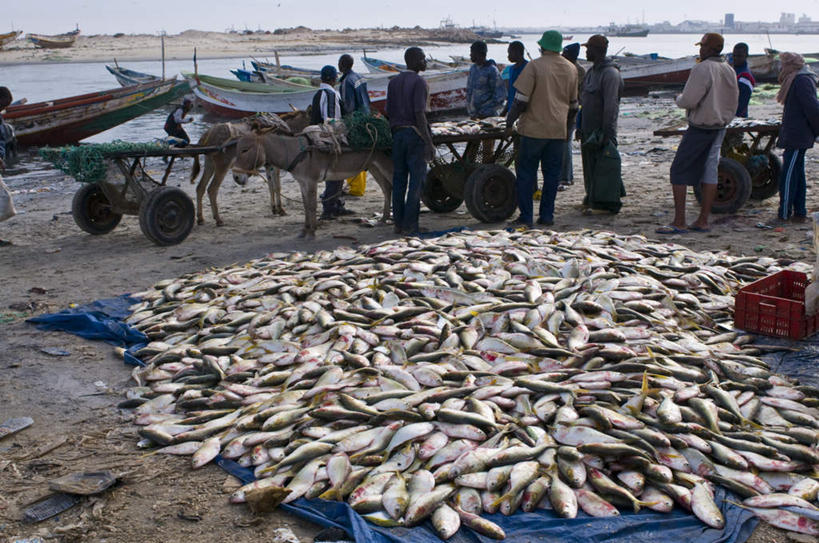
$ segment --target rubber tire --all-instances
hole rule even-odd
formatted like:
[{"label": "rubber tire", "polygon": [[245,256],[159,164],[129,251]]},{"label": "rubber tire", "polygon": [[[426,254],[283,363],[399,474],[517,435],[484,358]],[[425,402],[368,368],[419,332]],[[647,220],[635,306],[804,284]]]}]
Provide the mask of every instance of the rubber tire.
[{"label": "rubber tire", "polygon": [[72,199],[72,215],[76,224],[84,231],[93,235],[101,235],[109,233],[121,222],[122,214],[111,211],[111,204],[100,187],[93,183],[83,183]]},{"label": "rubber tire", "polygon": [[438,213],[443,213],[452,212],[460,206],[463,200],[452,195],[448,192],[439,176],[440,172],[444,170],[445,166],[435,166],[428,171],[421,195],[422,202],[432,211]]},{"label": "rubber tire", "polygon": [[186,239],[193,227],[195,218],[195,209],[192,199],[180,188],[164,186],[152,191],[140,206],[139,217],[140,228],[145,236],[154,243],[161,246],[168,246],[180,243]]},{"label": "rubber tire", "polygon": [[517,207],[516,188],[516,177],[509,169],[497,164],[480,165],[467,179],[464,190],[465,203],[472,216],[483,222],[490,223],[502,222],[510,218]]},{"label": "rubber tire", "polygon": [[771,152],[766,155],[769,162],[768,168],[769,172],[769,176],[764,184],[758,184],[754,185],[752,179],[752,188],[750,198],[754,200],[764,200],[779,193],[779,184],[782,167],[782,160],[775,154]]},{"label": "rubber tire", "polygon": [[[718,185],[717,194],[711,212],[718,214],[732,214],[737,212],[749,199],[751,192],[751,178],[749,173],[743,165],[735,160],[723,157],[719,160],[718,173]],[[701,188],[699,184],[694,187],[695,196],[700,204],[702,197]]]}]

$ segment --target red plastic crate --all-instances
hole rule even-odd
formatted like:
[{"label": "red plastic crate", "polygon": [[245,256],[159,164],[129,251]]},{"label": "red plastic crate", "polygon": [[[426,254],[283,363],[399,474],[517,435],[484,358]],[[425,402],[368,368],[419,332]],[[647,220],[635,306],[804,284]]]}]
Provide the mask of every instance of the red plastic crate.
[{"label": "red plastic crate", "polygon": [[736,328],[769,336],[784,337],[796,340],[810,336],[817,331],[817,316],[806,316],[804,298],[808,279],[805,273],[785,270],[756,281],[740,289],[735,299],[734,323]]}]

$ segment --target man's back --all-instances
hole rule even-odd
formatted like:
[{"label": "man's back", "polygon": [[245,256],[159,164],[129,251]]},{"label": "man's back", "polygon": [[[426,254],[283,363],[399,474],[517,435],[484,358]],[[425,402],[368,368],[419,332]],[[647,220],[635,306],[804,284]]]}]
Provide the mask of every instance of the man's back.
[{"label": "man's back", "polygon": [[573,64],[559,55],[547,52],[542,56],[528,63],[515,83],[516,90],[529,99],[527,109],[522,113],[518,122],[518,132],[525,137],[547,139],[565,139],[567,135],[567,121],[570,104],[577,101],[577,70]]},{"label": "man's back", "polygon": [[386,111],[391,127],[406,126],[413,126],[415,122],[415,113],[419,111],[425,111],[427,106],[428,87],[426,81],[416,73],[411,71],[403,71],[388,83]]},{"label": "man's back", "polygon": [[677,105],[688,110],[688,120],[692,125],[702,128],[723,128],[734,118],[738,103],[738,87],[735,70],[719,57],[710,57],[694,66],[691,71],[682,94],[677,99]]}]

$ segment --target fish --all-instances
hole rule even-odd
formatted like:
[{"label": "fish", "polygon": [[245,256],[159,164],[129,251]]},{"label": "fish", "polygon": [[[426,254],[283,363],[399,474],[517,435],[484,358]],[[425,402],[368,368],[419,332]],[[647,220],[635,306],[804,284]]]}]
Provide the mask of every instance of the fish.
[{"label": "fish", "polygon": [[[345,501],[372,523],[383,526],[413,526],[430,517],[439,536],[450,539],[464,525],[492,538],[506,535],[482,514],[552,507],[563,517],[575,517],[578,507],[590,515],[617,515],[621,508],[688,509],[708,527],[721,524],[710,491],[717,485],[739,492],[755,510],[776,510],[815,499],[819,408],[816,391],[778,375],[762,360],[751,336],[733,333],[733,296],[743,284],[781,270],[775,259],[698,252],[639,236],[590,231],[561,233],[533,230],[455,232],[433,239],[404,238],[351,249],[275,253],[246,263],[209,269],[166,280],[140,292],[127,322],[147,334],[151,342],[136,354],[147,366],[132,371],[133,384],[120,408],[132,410],[142,447],[154,447],[154,453],[190,455],[195,469],[221,455],[253,469],[259,480],[232,495],[230,502],[241,503],[247,490],[267,486],[286,487],[289,502],[303,496]],[[780,524],[805,528],[806,515],[783,516]]]}]

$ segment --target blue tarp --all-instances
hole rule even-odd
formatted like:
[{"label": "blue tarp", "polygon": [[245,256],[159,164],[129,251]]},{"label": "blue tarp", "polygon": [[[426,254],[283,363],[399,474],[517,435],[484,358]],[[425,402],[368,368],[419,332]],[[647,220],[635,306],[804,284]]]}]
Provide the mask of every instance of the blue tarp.
[{"label": "blue tarp", "polygon": [[[506,533],[508,543],[523,543],[552,541],[563,543],[632,543],[636,542],[669,543],[691,542],[704,543],[742,543],[748,539],[759,521],[750,512],[728,502],[740,500],[722,488],[717,488],[715,499],[725,516],[726,527],[723,531],[709,528],[695,517],[677,508],[671,513],[659,513],[647,510],[636,513],[622,511],[620,517],[606,518],[593,518],[580,511],[575,519],[563,519],[548,509],[530,513],[519,512],[508,517],[499,513],[483,516],[500,526]],[[354,537],[357,543],[439,543],[440,539],[429,521],[414,528],[384,528],[368,523],[346,503],[316,499],[308,500],[301,498],[289,504],[280,505],[281,509],[320,525],[341,528]],[[233,461],[217,457],[216,464],[245,483],[253,482],[253,470],[241,467]],[[456,543],[488,543],[494,540],[463,527],[449,542]]]},{"label": "blue tarp", "polygon": [[148,341],[147,335],[122,322],[130,313],[128,307],[140,301],[126,294],[114,298],[104,299],[80,306],[69,308],[54,314],[45,314],[29,318],[27,322],[37,324],[38,329],[54,331],[65,331],[84,338],[94,340],[101,340],[111,344],[126,348],[125,362],[131,365],[145,365],[131,353],[144,346]]}]

